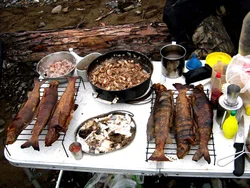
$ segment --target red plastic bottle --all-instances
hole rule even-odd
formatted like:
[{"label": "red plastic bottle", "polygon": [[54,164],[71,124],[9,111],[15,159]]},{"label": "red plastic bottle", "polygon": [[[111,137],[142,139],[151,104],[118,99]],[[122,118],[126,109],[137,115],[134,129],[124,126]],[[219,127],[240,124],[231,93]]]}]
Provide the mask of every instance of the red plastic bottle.
[{"label": "red plastic bottle", "polygon": [[217,72],[213,84],[211,88],[211,100],[213,108],[213,109],[217,109],[218,104],[218,100],[221,95],[222,95],[222,90],[221,92],[222,87],[221,80],[221,73],[219,72]]}]

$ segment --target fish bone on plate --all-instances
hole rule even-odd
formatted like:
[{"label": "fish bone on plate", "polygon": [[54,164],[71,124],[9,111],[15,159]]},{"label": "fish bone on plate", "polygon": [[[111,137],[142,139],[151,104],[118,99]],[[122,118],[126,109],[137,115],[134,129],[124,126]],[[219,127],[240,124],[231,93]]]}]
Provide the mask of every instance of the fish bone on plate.
[{"label": "fish bone on plate", "polygon": [[111,152],[125,147],[130,144],[133,140],[135,136],[136,130],[136,126],[135,122],[133,118],[133,114],[127,111],[112,111],[107,113],[87,119],[77,128],[76,133],[76,141],[81,143],[83,152],[91,154],[101,154]]}]

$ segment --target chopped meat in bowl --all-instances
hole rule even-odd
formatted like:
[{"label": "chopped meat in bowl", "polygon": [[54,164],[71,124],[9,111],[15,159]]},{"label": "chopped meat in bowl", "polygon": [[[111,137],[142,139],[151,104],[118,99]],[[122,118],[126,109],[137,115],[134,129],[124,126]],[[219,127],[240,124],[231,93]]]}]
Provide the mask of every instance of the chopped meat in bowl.
[{"label": "chopped meat in bowl", "polygon": [[69,52],[63,51],[59,52],[56,52],[48,55],[43,58],[38,62],[37,67],[37,71],[43,79],[50,79],[55,80],[55,79],[59,80],[60,83],[65,82],[67,81],[66,76],[72,76],[74,72],[76,64],[76,60],[73,55],[72,56]]},{"label": "chopped meat in bowl", "polygon": [[63,61],[56,61],[53,63],[47,66],[49,67],[45,68],[45,72],[44,76],[47,77],[56,78],[54,77],[59,77],[63,76],[68,73],[73,69],[74,69],[74,64],[68,60],[66,59],[61,60]]}]

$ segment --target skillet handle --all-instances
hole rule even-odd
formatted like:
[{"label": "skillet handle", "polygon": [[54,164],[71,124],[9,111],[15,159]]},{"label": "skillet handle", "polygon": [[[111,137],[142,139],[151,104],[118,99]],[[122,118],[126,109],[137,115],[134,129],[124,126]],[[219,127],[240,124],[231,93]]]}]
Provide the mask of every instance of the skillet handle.
[{"label": "skillet handle", "polygon": [[137,103],[146,99],[151,95],[154,90],[153,85],[152,85],[145,95],[142,96],[134,99],[124,101],[124,102],[129,104],[133,104]]},{"label": "skillet handle", "polygon": [[[234,143],[234,147],[236,148],[236,152],[237,154],[235,156],[234,165],[234,169],[233,173],[235,176],[239,176],[243,175],[245,167],[245,154],[243,150],[244,144],[245,143]],[[242,151],[243,153],[240,152]]]}]

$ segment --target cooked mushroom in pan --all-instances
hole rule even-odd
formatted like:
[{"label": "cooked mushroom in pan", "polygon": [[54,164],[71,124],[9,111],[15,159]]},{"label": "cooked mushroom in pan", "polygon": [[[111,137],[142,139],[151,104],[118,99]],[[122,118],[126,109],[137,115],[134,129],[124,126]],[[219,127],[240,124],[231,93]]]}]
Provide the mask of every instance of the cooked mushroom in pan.
[{"label": "cooked mushroom in pan", "polygon": [[150,77],[150,74],[144,70],[140,63],[135,63],[134,60],[124,59],[111,58],[109,59],[104,61],[97,65],[89,74],[89,78],[92,83],[98,87],[107,90],[121,90],[133,87],[140,84],[146,80]]}]

